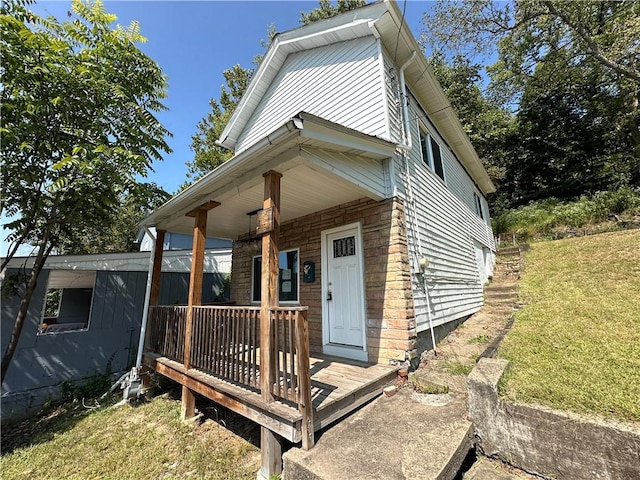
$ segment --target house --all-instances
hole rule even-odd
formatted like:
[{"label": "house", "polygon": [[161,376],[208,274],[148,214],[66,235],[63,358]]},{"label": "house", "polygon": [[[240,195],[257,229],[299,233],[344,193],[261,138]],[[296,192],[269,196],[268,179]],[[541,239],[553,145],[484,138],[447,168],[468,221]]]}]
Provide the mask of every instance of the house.
[{"label": "house", "polygon": [[[135,363],[144,304],[149,265],[149,254],[145,252],[58,256],[49,257],[39,277],[15,354],[2,387],[1,406],[2,422],[20,419],[38,410],[45,402],[61,396],[61,382],[77,383],[94,374],[123,372]],[[159,296],[163,304],[177,304],[186,302],[188,291],[190,252],[171,251],[165,254]],[[203,295],[203,302],[214,302],[223,291],[224,279],[231,267],[231,249],[207,251],[206,256]],[[7,348],[20,302],[20,295],[7,296],[3,293],[1,312],[2,352]],[[33,257],[14,257],[9,264],[9,278],[33,267]]]},{"label": "house", "polygon": [[[183,416],[194,415],[194,393],[205,395],[262,424],[262,477],[279,473],[279,437],[313,447],[314,433],[380,392],[380,385],[393,379],[398,365],[417,362],[419,351],[430,347],[435,336],[480,309],[483,302],[483,284],[491,274],[495,249],[486,196],[495,189],[395,2],[383,1],[277,35],[218,142],[236,155],[153,212],[143,223],[160,231],[194,232],[194,260],[202,248],[201,238],[212,236],[234,240],[231,293],[235,307],[200,307],[199,271],[191,269],[192,294],[186,307],[153,306],[149,314],[149,341],[145,344],[144,365],[183,384]],[[167,341],[170,325],[179,324],[184,337]]]}]

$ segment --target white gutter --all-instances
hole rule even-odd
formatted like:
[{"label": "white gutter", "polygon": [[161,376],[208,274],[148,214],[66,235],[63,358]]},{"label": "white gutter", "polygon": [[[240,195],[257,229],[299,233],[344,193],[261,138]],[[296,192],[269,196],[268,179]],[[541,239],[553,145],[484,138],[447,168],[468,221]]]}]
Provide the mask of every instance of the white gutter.
[{"label": "white gutter", "polygon": [[401,92],[402,109],[404,129],[403,136],[403,140],[399,147],[407,152],[411,150],[412,146],[412,140],[410,130],[408,100],[405,79],[405,70],[415,58],[417,54],[414,49],[411,56],[400,68],[399,73],[399,77]]},{"label": "white gutter", "polygon": [[146,232],[152,240],[152,244],[150,252],[149,268],[148,273],[146,287],[143,310],[141,327],[136,362],[136,369],[140,369],[141,365],[145,339],[146,329],[148,318],[149,304],[152,285],[153,272],[156,243],[156,238],[147,226],[143,226]]}]

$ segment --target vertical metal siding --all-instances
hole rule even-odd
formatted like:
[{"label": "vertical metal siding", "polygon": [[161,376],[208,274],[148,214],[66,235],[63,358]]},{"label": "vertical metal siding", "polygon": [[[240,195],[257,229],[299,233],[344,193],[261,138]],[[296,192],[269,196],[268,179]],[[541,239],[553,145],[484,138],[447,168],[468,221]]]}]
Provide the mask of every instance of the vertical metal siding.
[{"label": "vertical metal siding", "polygon": [[384,138],[387,134],[383,81],[380,74],[378,41],[372,36],[291,54],[287,59],[252,115],[236,143],[236,152],[242,151],[299,112],[304,111],[367,134]]}]

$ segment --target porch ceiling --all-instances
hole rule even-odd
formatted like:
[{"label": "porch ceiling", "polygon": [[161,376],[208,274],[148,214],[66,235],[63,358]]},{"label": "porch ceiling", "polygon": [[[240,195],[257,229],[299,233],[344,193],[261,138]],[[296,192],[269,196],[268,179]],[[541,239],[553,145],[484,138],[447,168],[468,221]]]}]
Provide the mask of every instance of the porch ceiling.
[{"label": "porch ceiling", "polygon": [[[141,224],[173,232],[193,233],[194,219],[184,215],[210,199],[221,205],[208,212],[207,235],[232,239],[255,230],[257,217],[246,214],[262,208],[264,195],[264,173],[272,169],[282,174],[280,219],[281,223],[330,207],[365,197],[380,199],[385,197],[383,161],[394,153],[395,145],[375,137],[371,137],[309,115],[301,113],[254,146],[240,153],[173,198],[145,219]],[[359,171],[376,178],[377,182],[360,181]],[[339,163],[350,168],[335,168]]]}]

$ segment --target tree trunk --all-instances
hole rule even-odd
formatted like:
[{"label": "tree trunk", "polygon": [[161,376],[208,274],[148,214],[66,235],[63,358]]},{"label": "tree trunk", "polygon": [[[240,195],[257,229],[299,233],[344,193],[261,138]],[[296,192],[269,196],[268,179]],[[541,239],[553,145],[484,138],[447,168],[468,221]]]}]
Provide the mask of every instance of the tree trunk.
[{"label": "tree trunk", "polygon": [[25,293],[21,301],[19,309],[8,345],[2,359],[0,385],[4,382],[6,374],[17,346],[24,324],[33,294],[37,285],[37,279],[43,268],[44,264],[54,245],[47,245],[48,241],[48,234],[46,236],[39,248],[30,276]]}]

